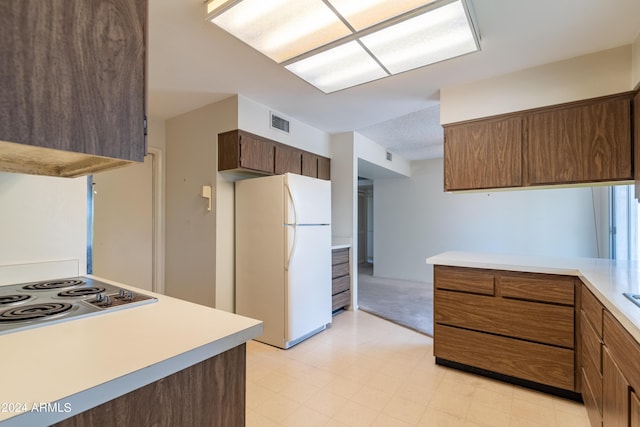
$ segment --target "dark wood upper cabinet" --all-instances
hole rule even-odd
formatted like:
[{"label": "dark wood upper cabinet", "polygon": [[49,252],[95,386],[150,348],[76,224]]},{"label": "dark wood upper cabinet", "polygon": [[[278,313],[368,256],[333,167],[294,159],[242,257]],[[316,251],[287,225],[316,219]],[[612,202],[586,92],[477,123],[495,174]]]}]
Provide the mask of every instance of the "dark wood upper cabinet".
[{"label": "dark wood upper cabinet", "polygon": [[640,180],[640,90],[635,95],[633,103],[634,117],[634,180]]},{"label": "dark wood upper cabinet", "polygon": [[281,145],[277,145],[275,148],[275,174],[293,173],[301,175],[302,171],[302,155],[300,151],[294,148]]},{"label": "dark wood upper cabinet", "polygon": [[241,130],[233,130],[218,135],[218,171],[231,171],[236,170],[264,174],[273,174],[294,173],[330,180],[330,159],[311,153]]},{"label": "dark wood upper cabinet", "polygon": [[311,153],[304,152],[302,155],[302,175],[306,176],[315,177],[317,178],[318,174],[318,156]]},{"label": "dark wood upper cabinet", "polygon": [[0,4],[0,94],[0,170],[62,176],[77,176],[132,161],[142,162],[146,151],[145,125],[146,105],[146,37],[148,4],[146,0],[73,0],[63,1],[7,0]]},{"label": "dark wood upper cabinet", "polygon": [[218,135],[218,170],[226,170],[242,168],[264,173],[273,174],[274,170],[274,157],[275,143],[244,131],[238,130],[227,132]]},{"label": "dark wood upper cabinet", "polygon": [[520,116],[465,123],[452,126],[445,126],[444,185],[445,191],[522,186],[522,120]]},{"label": "dark wood upper cabinet", "polygon": [[527,184],[534,185],[612,181],[633,179],[632,168],[631,95],[601,98],[527,114]]},{"label": "dark wood upper cabinet", "polygon": [[317,176],[319,179],[330,180],[331,176],[330,169],[331,171],[330,163],[330,159],[325,157],[318,157],[318,176]]},{"label": "dark wood upper cabinet", "polygon": [[[588,183],[626,181],[634,178],[633,139],[634,119],[631,112],[635,110],[635,164],[640,166],[640,113],[632,108],[634,93],[629,92],[620,94],[546,107],[470,121],[445,125],[444,164],[444,191]],[[640,167],[636,166],[635,171],[636,180],[640,178]],[[640,104],[640,96],[635,93],[635,105]]]}]

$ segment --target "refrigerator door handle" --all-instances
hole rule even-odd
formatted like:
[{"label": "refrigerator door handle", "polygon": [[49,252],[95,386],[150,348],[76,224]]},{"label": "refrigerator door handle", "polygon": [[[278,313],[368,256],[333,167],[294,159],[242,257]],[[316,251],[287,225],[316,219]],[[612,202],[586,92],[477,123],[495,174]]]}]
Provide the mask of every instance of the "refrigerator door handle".
[{"label": "refrigerator door handle", "polygon": [[293,195],[289,186],[285,184],[285,188],[286,188],[293,211],[293,224],[287,224],[287,226],[291,227],[293,231],[293,242],[290,249],[285,267],[285,270],[288,271],[289,267],[294,255],[295,251],[297,236],[297,214],[296,210],[295,201]]}]

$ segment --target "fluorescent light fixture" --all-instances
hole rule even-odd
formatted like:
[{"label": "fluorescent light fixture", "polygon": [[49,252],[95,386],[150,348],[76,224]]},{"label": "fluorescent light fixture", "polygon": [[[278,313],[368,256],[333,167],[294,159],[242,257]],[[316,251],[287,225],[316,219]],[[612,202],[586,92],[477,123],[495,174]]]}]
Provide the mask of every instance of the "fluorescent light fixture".
[{"label": "fluorescent light fixture", "polygon": [[375,32],[361,38],[362,42],[383,65],[393,74],[398,73],[475,51],[477,47],[473,33],[469,27],[464,8],[460,2],[455,2]]},{"label": "fluorescent light fixture", "polygon": [[329,93],[378,79],[388,75],[357,41],[352,41],[285,66],[289,70],[308,82],[326,93]]},{"label": "fluorescent light fixture", "polygon": [[326,5],[322,0],[244,0],[237,3],[221,14],[213,17],[210,21],[275,61],[280,63],[313,49],[351,34],[350,30]]},{"label": "fluorescent light fixture", "polygon": [[330,4],[334,7],[339,14],[344,17],[355,30],[359,31],[384,21],[415,9],[435,1],[436,0],[405,0],[401,1],[395,0],[370,0],[366,1],[350,0],[330,0]]},{"label": "fluorescent light fixture", "polygon": [[207,2],[207,19],[326,93],[333,92],[479,50],[478,38],[465,0],[406,0],[402,1],[374,0],[211,0]]}]

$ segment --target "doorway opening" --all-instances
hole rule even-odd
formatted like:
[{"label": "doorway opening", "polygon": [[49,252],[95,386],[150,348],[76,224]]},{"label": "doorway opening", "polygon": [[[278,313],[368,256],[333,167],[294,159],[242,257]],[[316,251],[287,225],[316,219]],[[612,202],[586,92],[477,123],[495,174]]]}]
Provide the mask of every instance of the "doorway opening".
[{"label": "doorway opening", "polygon": [[149,153],[143,162],[95,174],[89,180],[88,201],[89,205],[87,259],[87,271],[95,275],[154,292],[164,293],[164,271],[163,258],[164,238],[162,222],[162,150],[149,147]]}]

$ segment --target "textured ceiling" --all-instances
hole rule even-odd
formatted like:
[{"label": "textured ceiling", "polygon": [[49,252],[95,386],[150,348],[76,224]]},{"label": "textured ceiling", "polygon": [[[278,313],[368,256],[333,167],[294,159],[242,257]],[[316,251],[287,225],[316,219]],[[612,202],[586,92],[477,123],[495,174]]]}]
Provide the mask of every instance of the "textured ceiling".
[{"label": "textured ceiling", "polygon": [[397,153],[410,160],[416,160],[420,159],[442,157],[443,153],[443,131],[440,125],[440,109],[437,105],[360,129],[355,130],[373,141],[384,141],[384,146],[390,151]]}]

